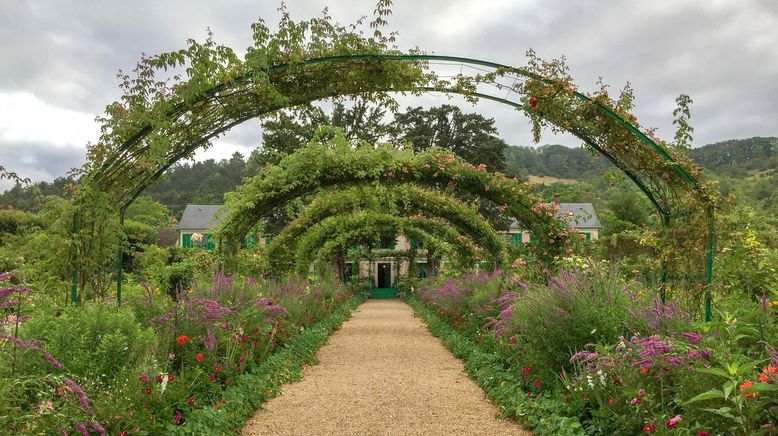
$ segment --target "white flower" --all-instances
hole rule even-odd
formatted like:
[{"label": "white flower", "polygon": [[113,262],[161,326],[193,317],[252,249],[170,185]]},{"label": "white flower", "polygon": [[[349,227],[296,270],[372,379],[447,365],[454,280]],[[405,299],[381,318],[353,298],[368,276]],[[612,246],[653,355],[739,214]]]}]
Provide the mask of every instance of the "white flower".
[{"label": "white flower", "polygon": [[594,388],[594,384],[593,379],[590,374],[586,376],[587,380],[587,383],[592,390]]},{"label": "white flower", "polygon": [[591,333],[592,335],[595,334],[595,333],[597,329],[596,328],[592,330]]}]

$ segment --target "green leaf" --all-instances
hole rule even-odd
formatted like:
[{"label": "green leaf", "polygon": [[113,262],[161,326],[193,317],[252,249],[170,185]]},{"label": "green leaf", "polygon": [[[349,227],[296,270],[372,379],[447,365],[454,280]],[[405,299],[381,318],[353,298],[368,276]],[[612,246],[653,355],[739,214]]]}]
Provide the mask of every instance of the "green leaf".
[{"label": "green leaf", "polygon": [[716,368],[699,368],[695,371],[718,376],[728,379],[730,378],[730,374],[720,369]]},{"label": "green leaf", "polygon": [[726,418],[731,419],[737,419],[730,413],[729,412],[733,409],[730,407],[723,407],[718,409],[706,408],[700,409],[702,410],[713,413]]},{"label": "green leaf", "polygon": [[723,385],[724,399],[728,399],[730,394],[732,391],[734,387],[734,383],[732,381],[728,381]]},{"label": "green leaf", "polygon": [[698,395],[687,401],[683,404],[688,404],[700,401],[708,400],[710,399],[725,398],[724,394],[721,390],[714,389]]}]

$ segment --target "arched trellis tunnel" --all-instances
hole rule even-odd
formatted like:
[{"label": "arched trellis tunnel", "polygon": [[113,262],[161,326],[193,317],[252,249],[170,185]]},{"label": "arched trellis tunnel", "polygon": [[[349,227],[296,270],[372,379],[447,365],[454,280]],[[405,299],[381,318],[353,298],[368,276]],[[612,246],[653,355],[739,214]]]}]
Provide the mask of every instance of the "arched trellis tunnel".
[{"label": "arched trellis tunnel", "polygon": [[475,261],[476,248],[467,237],[440,221],[434,219],[422,217],[399,217],[391,214],[362,212],[357,214],[344,214],[331,216],[323,220],[317,227],[318,231],[307,233],[300,242],[301,249],[297,251],[296,260],[297,272],[301,273],[307,271],[309,265],[315,261],[319,263],[329,257],[333,252],[350,244],[378,234],[388,236],[399,234],[405,234],[439,246],[441,242],[449,245],[455,251],[464,258],[465,263]]},{"label": "arched trellis tunnel", "polygon": [[284,227],[282,231],[274,237],[267,254],[273,269],[282,272],[291,269],[291,260],[298,247],[298,241],[309,231],[329,217],[368,210],[405,217],[421,214],[442,220],[459,232],[467,235],[477,245],[482,247],[494,266],[505,267],[505,243],[488,222],[480,216],[476,210],[453,197],[408,184],[384,186],[354,186],[344,189],[338,186],[328,192],[317,195],[301,214]]},{"label": "arched trellis tunnel", "polygon": [[[637,185],[662,216],[664,224],[670,226],[673,211],[663,190],[668,186],[696,194],[707,220],[706,257],[706,283],[712,282],[713,230],[713,203],[707,190],[688,169],[688,162],[678,162],[671,152],[650,138],[607,103],[580,93],[556,78],[540,74],[538,69],[519,68],[471,58],[420,54],[350,54],[305,59],[258,68],[245,67],[219,79],[216,84],[161,100],[148,109],[149,116],[128,117],[125,123],[121,118],[107,139],[108,147],[90,151],[90,159],[95,163],[88,179],[109,197],[109,201],[118,209],[121,222],[127,206],[169,167],[233,126],[280,109],[327,98],[345,95],[374,95],[392,92],[427,92],[460,93],[473,100],[484,98],[527,111],[533,121],[569,131],[608,159]],[[434,62],[453,63],[490,70],[472,76],[458,75],[453,83],[428,72]],[[481,85],[489,85],[515,95],[515,100],[480,90]],[[556,104],[573,107],[568,111],[552,111]],[[121,299],[121,267],[119,265],[117,291]],[[706,297],[706,317],[710,316],[710,293]],[[617,139],[623,139],[628,147],[616,147]],[[657,157],[650,161],[641,160],[642,154]],[[498,79],[514,80],[512,85],[501,84]],[[525,104],[529,92],[529,105]]]}]

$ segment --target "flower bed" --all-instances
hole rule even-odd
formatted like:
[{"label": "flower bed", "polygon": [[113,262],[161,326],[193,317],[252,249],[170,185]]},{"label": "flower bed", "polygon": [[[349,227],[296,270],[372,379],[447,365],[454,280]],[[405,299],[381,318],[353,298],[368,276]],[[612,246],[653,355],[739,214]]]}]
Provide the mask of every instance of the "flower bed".
[{"label": "flower bed", "polygon": [[0,374],[0,428],[4,434],[35,432],[47,433],[104,434],[199,432],[201,428],[222,432],[238,429],[262,401],[274,395],[279,385],[299,377],[301,366],[315,361],[315,351],[361,300],[339,285],[325,282],[312,283],[296,277],[284,283],[237,280],[220,272],[207,283],[201,281],[190,289],[180,289],[174,301],[157,289],[139,286],[129,293],[128,303],[119,308],[104,303],[50,312],[43,305],[26,310],[22,298],[11,297],[32,292],[4,277],[3,301],[16,303],[4,308],[0,356],[4,364]]},{"label": "flower bed", "polygon": [[763,301],[756,302],[737,296],[717,302],[721,309],[713,323],[697,322],[676,304],[662,305],[650,290],[634,282],[627,282],[596,266],[580,273],[563,272],[542,285],[527,283],[502,274],[450,278],[421,287],[412,303],[435,335],[440,336],[452,352],[466,361],[469,374],[477,380],[505,416],[512,417],[539,434],[581,433],[628,434],[663,432],[683,434],[774,434],[778,418],[778,353],[772,348],[778,341],[777,311]]}]

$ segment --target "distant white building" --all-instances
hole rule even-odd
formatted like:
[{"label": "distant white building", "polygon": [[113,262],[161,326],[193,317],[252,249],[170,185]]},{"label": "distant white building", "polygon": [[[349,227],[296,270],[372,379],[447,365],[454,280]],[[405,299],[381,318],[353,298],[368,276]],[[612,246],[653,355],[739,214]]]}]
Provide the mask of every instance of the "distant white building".
[{"label": "distant white building", "polygon": [[[557,216],[567,221],[571,227],[579,233],[583,235],[583,239],[587,241],[598,239],[600,230],[602,227],[595,211],[591,203],[557,203],[558,207]],[[523,229],[515,219],[512,218],[508,232],[509,236],[509,242],[514,244],[523,243],[529,243],[535,241],[535,236],[528,229]]]},{"label": "distant white building", "polygon": [[178,246],[186,248],[202,248],[210,250],[215,248],[216,242],[210,230],[218,226],[225,213],[218,214],[223,205],[205,205],[187,204],[177,228]]}]

